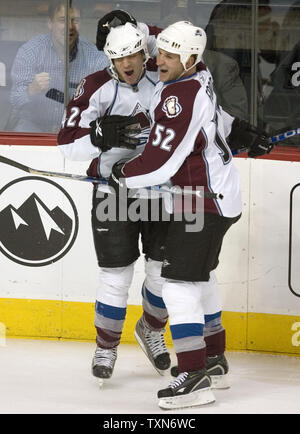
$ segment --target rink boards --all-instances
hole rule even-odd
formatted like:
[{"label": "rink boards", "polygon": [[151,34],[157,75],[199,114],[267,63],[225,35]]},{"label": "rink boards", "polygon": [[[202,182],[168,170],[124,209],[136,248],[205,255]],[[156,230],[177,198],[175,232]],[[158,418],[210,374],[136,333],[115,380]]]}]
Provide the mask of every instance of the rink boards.
[{"label": "rink boards", "polygon": [[[0,336],[10,336],[94,340],[96,335],[93,326],[94,302],[98,281],[97,265],[90,224],[92,185],[87,183],[62,179],[34,177],[15,168],[1,164],[0,193],[0,301]],[[255,160],[236,158],[235,162],[242,178],[243,217],[230,231],[225,239],[217,274],[223,301],[223,319],[227,332],[227,348],[233,350],[254,350],[296,354],[300,354],[300,186],[300,162],[267,159]],[[0,146],[0,154],[34,168],[59,172],[85,174],[87,163],[65,161],[56,147],[28,146]],[[134,342],[133,332],[135,324],[141,313],[141,287],[144,275],[143,262],[141,257],[136,263],[134,280],[130,289],[128,311],[122,339],[127,342]],[[290,213],[293,223],[290,242]],[[168,330],[167,340],[171,345],[171,338]]]}]

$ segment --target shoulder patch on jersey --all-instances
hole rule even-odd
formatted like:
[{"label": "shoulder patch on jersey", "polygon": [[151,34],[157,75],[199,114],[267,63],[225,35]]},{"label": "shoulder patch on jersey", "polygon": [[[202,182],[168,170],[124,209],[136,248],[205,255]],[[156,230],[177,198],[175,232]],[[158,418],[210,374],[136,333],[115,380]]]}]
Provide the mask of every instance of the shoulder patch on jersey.
[{"label": "shoulder patch on jersey", "polygon": [[179,104],[177,96],[170,96],[168,97],[167,97],[163,104],[162,109],[166,114],[168,118],[173,118],[177,116],[181,113],[182,109],[181,105]]},{"label": "shoulder patch on jersey", "polygon": [[78,99],[84,92],[84,85],[86,81],[86,79],[82,79],[77,87],[73,97],[74,100]]}]

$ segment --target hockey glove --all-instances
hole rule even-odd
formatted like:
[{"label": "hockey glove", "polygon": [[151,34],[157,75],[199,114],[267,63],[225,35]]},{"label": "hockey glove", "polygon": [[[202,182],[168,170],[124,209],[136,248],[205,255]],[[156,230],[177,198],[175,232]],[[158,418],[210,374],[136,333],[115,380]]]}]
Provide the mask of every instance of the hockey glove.
[{"label": "hockey glove", "polygon": [[127,189],[124,175],[123,170],[124,165],[125,165],[124,161],[120,161],[116,163],[115,163],[113,167],[112,168],[112,172],[110,176],[108,181],[108,185],[114,189],[116,194],[118,194],[124,197],[127,196],[128,189]]},{"label": "hockey glove", "polygon": [[267,135],[262,134],[257,136],[249,151],[248,152],[248,157],[253,158],[254,158],[270,153],[274,146],[271,142],[270,144],[268,137],[265,136]]},{"label": "hockey glove", "polygon": [[255,127],[246,121],[238,118],[235,118],[232,124],[231,132],[227,140],[231,150],[238,150],[244,148],[248,148],[248,157],[255,158],[261,156],[270,152],[273,148],[273,144],[269,142],[267,133],[260,129]]},{"label": "hockey glove", "polygon": [[96,41],[96,45],[99,50],[103,50],[105,45],[107,36],[110,30],[110,28],[119,26],[124,25],[127,21],[137,26],[137,22],[135,18],[131,16],[128,12],[121,10],[114,10],[101,18],[98,22]]},{"label": "hockey glove", "polygon": [[112,148],[115,147],[131,149],[134,150],[139,143],[139,139],[135,136],[141,132],[140,124],[135,117],[116,115],[112,115],[110,116],[100,117],[90,123],[90,136],[92,144],[97,147],[103,152],[107,151]]}]

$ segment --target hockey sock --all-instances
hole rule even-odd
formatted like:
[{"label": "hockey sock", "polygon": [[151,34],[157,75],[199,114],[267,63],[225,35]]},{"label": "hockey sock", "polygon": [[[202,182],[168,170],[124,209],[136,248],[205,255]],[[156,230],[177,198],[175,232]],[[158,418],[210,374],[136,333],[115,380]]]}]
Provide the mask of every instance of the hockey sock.
[{"label": "hockey sock", "polygon": [[176,353],[177,357],[178,365],[178,373],[185,372],[197,371],[205,369],[206,351],[205,346],[204,348],[197,350],[184,352],[180,353]]},{"label": "hockey sock", "polygon": [[206,345],[207,356],[213,356],[223,354],[225,350],[225,343],[226,337],[225,330],[222,326],[221,321],[221,312],[217,312],[216,314],[209,315],[205,315],[204,337]]},{"label": "hockey sock", "polygon": [[108,349],[113,348],[119,345],[121,337],[121,332],[115,332],[111,330],[107,330],[96,327],[97,335],[96,340],[97,346],[104,349]]},{"label": "hockey sock", "polygon": [[162,287],[165,279],[160,276],[161,272],[161,267],[162,263],[158,261],[155,261],[149,258],[145,263],[145,269],[146,277],[142,289],[142,302],[144,313],[144,319],[147,326],[151,329],[156,330],[160,330],[164,328],[167,322],[168,317],[168,313],[164,302],[162,296]]},{"label": "hockey sock", "polygon": [[195,283],[171,280],[167,280],[163,286],[163,297],[169,313],[170,327],[175,351],[177,356],[179,372],[205,369],[206,350],[203,333],[204,325],[204,313],[202,303],[202,296],[201,292]]},{"label": "hockey sock", "polygon": [[132,280],[133,272],[133,264],[126,267],[106,268],[100,268],[99,273],[100,282],[97,294],[97,299],[95,305],[95,325],[97,332],[97,345],[103,348],[111,348],[119,344],[124,323],[126,315],[128,292]]}]

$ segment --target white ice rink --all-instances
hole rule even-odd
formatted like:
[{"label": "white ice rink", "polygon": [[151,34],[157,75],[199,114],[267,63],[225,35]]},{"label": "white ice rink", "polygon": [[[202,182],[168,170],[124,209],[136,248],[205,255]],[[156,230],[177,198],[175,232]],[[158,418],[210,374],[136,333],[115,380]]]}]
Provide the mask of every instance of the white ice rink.
[{"label": "white ice rink", "polygon": [[[171,379],[169,375],[162,377],[157,374],[141,350],[135,345],[120,345],[114,375],[100,390],[96,379],[90,374],[90,366],[95,347],[95,343],[40,340],[6,339],[6,345],[0,347],[0,414],[158,414],[162,415],[187,414],[288,414],[300,414],[300,357],[236,352],[226,352],[230,365],[230,374],[231,388],[227,390],[218,390],[214,391],[216,399],[215,403],[200,407],[174,411],[163,411],[157,405],[156,393],[160,389],[166,387]],[[174,363],[174,354],[171,348],[172,359]]]}]

